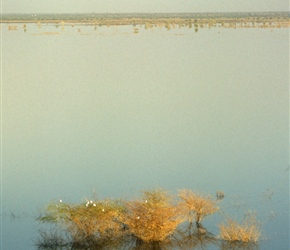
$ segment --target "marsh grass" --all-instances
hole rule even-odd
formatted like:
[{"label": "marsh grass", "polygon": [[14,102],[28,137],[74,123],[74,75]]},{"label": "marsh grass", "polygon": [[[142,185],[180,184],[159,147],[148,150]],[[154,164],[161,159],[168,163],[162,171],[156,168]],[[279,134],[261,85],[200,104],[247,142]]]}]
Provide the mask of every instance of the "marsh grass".
[{"label": "marsh grass", "polygon": [[185,218],[192,224],[194,220],[197,224],[201,223],[204,218],[218,211],[219,209],[217,206],[217,201],[212,198],[211,196],[207,195],[208,196],[203,196],[193,191],[184,189],[180,191],[178,195],[181,200],[179,204],[183,211]]},{"label": "marsh grass", "polygon": [[126,205],[126,212],[123,216],[122,221],[128,228],[130,233],[136,237],[140,240],[144,242],[161,242],[165,240],[170,235],[174,232],[177,227],[182,221],[180,214],[180,210],[178,206],[174,204],[171,196],[165,191],[158,189],[160,190],[144,191],[142,196],[140,200],[129,201]]},{"label": "marsh grass", "polygon": [[261,234],[260,230],[260,226],[256,219],[255,215],[252,213],[248,213],[242,221],[243,222],[239,223],[237,221],[230,218],[227,219],[226,223],[219,225],[220,232],[220,236],[223,241],[232,242],[249,243],[253,243],[258,242],[259,239]]}]

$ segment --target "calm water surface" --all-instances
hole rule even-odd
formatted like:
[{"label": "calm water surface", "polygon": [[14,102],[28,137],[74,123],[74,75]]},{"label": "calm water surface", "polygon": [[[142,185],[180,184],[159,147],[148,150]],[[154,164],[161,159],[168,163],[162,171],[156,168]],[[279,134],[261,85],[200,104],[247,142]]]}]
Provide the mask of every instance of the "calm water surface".
[{"label": "calm water surface", "polygon": [[181,187],[213,194],[222,189],[226,196],[220,205],[223,212],[207,219],[203,225],[212,232],[218,235],[218,223],[224,220],[223,213],[240,218],[248,210],[255,211],[262,224],[263,236],[259,249],[289,249],[289,29],[228,29],[216,28],[195,30],[186,28],[145,30],[142,26],[135,35],[132,27],[52,26],[32,24],[26,26],[26,32],[20,24],[17,30],[10,30],[6,24],[1,25],[2,38],[2,231],[1,250],[35,249],[32,241],[37,237],[40,226],[34,220],[39,212],[49,201],[61,199],[66,202],[79,202],[96,192],[100,198],[129,198],[137,196],[140,190],[161,187],[176,193]]}]

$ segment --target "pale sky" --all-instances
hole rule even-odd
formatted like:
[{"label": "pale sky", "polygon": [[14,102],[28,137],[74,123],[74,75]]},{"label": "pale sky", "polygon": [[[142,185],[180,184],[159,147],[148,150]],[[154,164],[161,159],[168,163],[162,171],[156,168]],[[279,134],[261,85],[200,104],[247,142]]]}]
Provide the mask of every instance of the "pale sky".
[{"label": "pale sky", "polygon": [[289,0],[177,0],[146,0],[148,1],[140,0],[60,0],[1,0],[2,13],[87,13],[93,12],[98,13],[116,13],[121,12],[125,13],[136,12],[212,12],[246,12],[269,11],[289,11]]}]

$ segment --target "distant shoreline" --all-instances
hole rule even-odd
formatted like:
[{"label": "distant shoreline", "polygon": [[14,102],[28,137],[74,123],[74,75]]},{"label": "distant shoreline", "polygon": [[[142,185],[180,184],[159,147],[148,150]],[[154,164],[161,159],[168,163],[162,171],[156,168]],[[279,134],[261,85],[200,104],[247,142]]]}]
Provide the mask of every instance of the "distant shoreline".
[{"label": "distant shoreline", "polygon": [[246,27],[266,27],[290,28],[290,12],[243,12],[239,13],[234,13],[114,13],[116,14],[108,13],[63,14],[2,14],[1,17],[0,23],[13,24],[23,24],[30,23],[64,25],[81,25],[108,26],[131,25],[144,25],[149,27],[156,26],[177,26],[200,27],[207,26],[236,27],[234,25]]},{"label": "distant shoreline", "polygon": [[41,13],[21,14],[1,14],[1,18],[0,22],[21,21],[37,22],[38,21],[83,21],[111,20],[134,19],[150,19],[154,20],[159,19],[226,19],[249,19],[253,20],[266,19],[281,19],[290,20],[290,12],[230,12],[228,13],[74,13],[70,14],[66,13],[48,14]]}]

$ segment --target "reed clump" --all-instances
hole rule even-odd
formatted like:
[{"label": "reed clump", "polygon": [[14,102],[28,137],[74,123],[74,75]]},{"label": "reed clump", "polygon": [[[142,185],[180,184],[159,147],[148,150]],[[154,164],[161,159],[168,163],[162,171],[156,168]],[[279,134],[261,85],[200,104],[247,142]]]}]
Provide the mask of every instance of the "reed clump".
[{"label": "reed clump", "polygon": [[246,243],[257,242],[259,239],[261,234],[260,232],[260,228],[259,224],[256,219],[255,215],[249,213],[241,223],[239,223],[235,220],[228,218],[225,224],[221,224],[219,227],[220,231],[220,236],[223,241],[234,242],[239,242]]},{"label": "reed clump", "polygon": [[217,206],[217,201],[211,198],[213,197],[209,196],[202,196],[197,193],[190,190],[185,189],[180,191],[178,195],[181,200],[179,204],[182,209],[187,220],[191,223],[194,221],[198,224],[207,216],[208,216],[218,211],[219,209]]},{"label": "reed clump", "polygon": [[123,215],[122,221],[128,228],[130,233],[136,237],[140,240],[144,242],[160,242],[166,240],[166,238],[174,232],[177,227],[182,221],[180,214],[180,210],[178,206],[174,204],[172,199],[166,191],[162,190],[154,190],[150,191],[144,191],[140,200],[129,201],[126,205],[126,211]]}]

